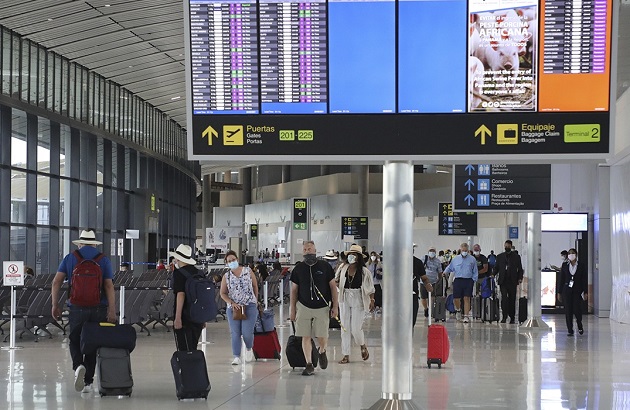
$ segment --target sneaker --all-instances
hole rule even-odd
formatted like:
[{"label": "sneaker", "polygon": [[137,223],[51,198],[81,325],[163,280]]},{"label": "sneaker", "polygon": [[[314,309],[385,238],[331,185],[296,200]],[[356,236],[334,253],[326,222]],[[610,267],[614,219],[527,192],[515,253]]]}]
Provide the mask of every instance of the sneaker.
[{"label": "sneaker", "polygon": [[319,364],[321,369],[326,369],[328,366],[328,361],[326,353],[326,351],[322,351],[324,352],[319,352]]},{"label": "sneaker", "polygon": [[429,315],[428,309],[424,309],[424,317],[428,317]]},{"label": "sneaker", "polygon": [[92,384],[85,384],[85,386],[83,388],[81,393],[92,393]]},{"label": "sneaker", "polygon": [[255,357],[254,358],[253,350],[251,349],[247,350],[246,349],[245,356],[245,362],[251,362],[253,361]]},{"label": "sneaker", "polygon": [[314,374],[314,367],[312,363],[308,363],[302,374],[302,375],[306,376],[310,376]]},{"label": "sneaker", "polygon": [[572,337],[574,336],[574,332],[573,331],[569,331],[571,332],[568,332],[567,336]]},{"label": "sneaker", "polygon": [[76,368],[75,372],[75,376],[74,385],[76,392],[80,392],[84,389],[85,385],[84,377],[85,377],[86,370],[85,366],[81,365],[80,365]]},{"label": "sneaker", "polygon": [[469,323],[469,319],[468,316],[465,316],[463,319],[463,323]]},{"label": "sneaker", "polygon": [[230,363],[234,366],[240,365],[241,363],[240,357],[236,356],[235,356],[232,362]]}]

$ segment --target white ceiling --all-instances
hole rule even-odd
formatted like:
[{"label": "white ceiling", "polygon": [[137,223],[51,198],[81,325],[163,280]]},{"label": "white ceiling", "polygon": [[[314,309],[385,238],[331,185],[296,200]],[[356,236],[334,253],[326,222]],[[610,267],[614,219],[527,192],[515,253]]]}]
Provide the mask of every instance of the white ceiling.
[{"label": "white ceiling", "polygon": [[[183,16],[183,2],[178,0],[1,0],[0,23],[28,38],[120,84],[167,114],[181,125],[186,128]],[[630,0],[620,0],[619,5],[619,37],[617,83],[617,98],[630,86]],[[233,164],[233,168],[240,164]]]}]

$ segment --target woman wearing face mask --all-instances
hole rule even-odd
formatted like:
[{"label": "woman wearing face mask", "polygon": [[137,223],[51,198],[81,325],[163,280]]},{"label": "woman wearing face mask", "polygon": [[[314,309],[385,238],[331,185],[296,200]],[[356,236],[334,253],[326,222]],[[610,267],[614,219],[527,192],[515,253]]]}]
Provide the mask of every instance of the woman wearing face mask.
[{"label": "woman wearing face mask", "polygon": [[[251,362],[254,358],[252,350],[254,335],[254,328],[258,313],[257,305],[258,297],[258,286],[256,278],[254,274],[248,266],[239,266],[237,254],[231,250],[226,253],[225,262],[230,270],[223,276],[221,283],[220,297],[227,303],[227,315],[231,333],[232,349],[234,357],[231,365],[239,365],[241,362],[240,358],[241,354],[241,336],[246,346],[245,359],[246,362]],[[243,309],[247,319],[241,320],[233,320],[234,309]]]},{"label": "woman wearing face mask", "polygon": [[367,267],[370,272],[371,272],[375,290],[374,298],[375,302],[374,304],[377,313],[381,313],[382,303],[382,289],[381,285],[382,277],[382,266],[380,261],[379,256],[375,251],[372,251],[370,257]]},{"label": "woman wearing face mask", "polygon": [[573,247],[568,252],[568,262],[562,265],[560,277],[561,291],[558,295],[559,300],[563,302],[565,309],[566,321],[568,332],[568,336],[574,336],[573,321],[573,316],[575,316],[579,334],[584,334],[582,319],[582,301],[587,300],[588,282],[588,275],[586,263],[578,263],[577,252]]},{"label": "woman wearing face mask", "polygon": [[336,279],[339,284],[339,297],[342,328],[341,334],[342,344],[342,358],[340,364],[348,364],[351,347],[351,337],[354,337],[356,343],[361,346],[361,358],[366,361],[369,357],[369,353],[365,343],[365,336],[362,328],[366,312],[373,312],[375,304],[374,296],[375,290],[370,270],[365,267],[361,247],[357,245],[352,245],[347,253],[347,263],[338,270]]}]

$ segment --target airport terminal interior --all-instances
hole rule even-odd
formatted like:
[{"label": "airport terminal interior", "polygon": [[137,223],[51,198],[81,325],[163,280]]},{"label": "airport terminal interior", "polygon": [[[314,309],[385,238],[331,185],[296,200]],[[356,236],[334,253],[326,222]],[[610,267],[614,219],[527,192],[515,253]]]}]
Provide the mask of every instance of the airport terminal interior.
[{"label": "airport terminal interior", "polygon": [[[324,409],[377,409],[379,400],[395,398],[409,408],[630,409],[630,385],[626,374],[630,353],[630,4],[627,0],[407,1],[175,0],[1,0],[0,11],[0,258],[3,274],[0,290],[0,396],[7,409]],[[412,309],[410,300],[387,296],[379,307],[361,317],[369,358],[363,361],[361,348],[353,342],[348,363],[342,363],[342,329],[331,327],[327,353],[330,365],[308,377],[288,363],[285,348],[292,333],[289,306],[292,268],[303,259],[303,245],[314,240],[319,260],[336,260],[355,243],[383,258],[383,289],[389,277],[410,279],[412,272],[392,272],[394,266],[410,266],[411,254],[422,260],[430,249],[447,252],[442,259],[445,268],[463,243],[480,245],[482,255],[501,254],[508,238],[521,258],[525,275],[516,297],[525,299],[527,319],[504,323],[447,312],[443,323],[451,345],[447,362],[427,367],[429,322],[421,305],[411,337],[411,360],[391,361],[406,343],[384,335],[384,326]],[[279,357],[234,363],[225,303],[216,291],[219,314],[205,325],[198,348],[204,352],[211,388],[207,399],[178,400],[170,360],[175,348],[170,255],[181,243],[192,247],[199,271],[216,281],[229,271],[223,258],[233,249],[241,262],[272,274],[260,283],[259,302],[272,313],[281,349]],[[67,308],[59,320],[51,317],[52,281],[64,256],[76,249],[74,242],[88,228],[95,232],[99,250],[109,257],[114,273],[116,311],[121,321],[137,330],[136,348],[130,353],[134,387],[131,396],[101,397],[97,387],[78,393],[69,348]],[[582,306],[584,330],[569,336],[560,291],[561,252],[576,247],[579,263],[587,265],[588,278]],[[394,155],[398,138],[370,138],[385,125],[439,120],[447,131],[475,118],[493,124],[470,134],[471,156],[448,135],[403,140],[403,154]],[[269,85],[282,46],[301,50],[293,63],[302,70],[295,103],[278,102],[283,84]],[[223,73],[200,80],[200,69],[215,70],[222,53],[199,33],[220,36],[222,23],[233,58],[226,63],[230,104],[218,102]],[[535,185],[543,206],[507,201],[489,204],[485,192],[517,181],[523,191]],[[384,77],[390,68],[393,77],[371,89],[348,75],[370,60]],[[272,144],[262,117],[280,123],[300,117],[316,130],[280,131]],[[436,25],[453,47],[443,52],[409,35],[428,36]],[[448,64],[455,76],[445,83],[438,73],[448,71],[405,53],[434,51],[437,64]],[[563,144],[554,132],[553,121],[578,121],[581,115],[593,131],[585,141],[582,126],[566,124]],[[285,20],[303,36],[285,44],[268,33],[282,34]],[[357,114],[367,122],[361,142],[345,119]],[[399,181],[408,181],[405,207],[391,208]],[[389,50],[367,31],[375,27],[389,32]],[[518,89],[523,96],[508,101],[492,88]],[[244,138],[239,117],[260,125]],[[512,60],[499,60],[498,43],[512,53]],[[359,47],[354,54],[340,47],[339,38]],[[423,98],[415,87],[427,87],[439,97]],[[511,176],[492,180],[485,167]],[[407,378],[411,390],[388,382]],[[508,70],[515,78],[486,77]],[[497,118],[512,118],[521,124],[499,124]],[[329,46],[325,59],[310,56]],[[24,285],[10,286],[11,280],[24,277]],[[368,13],[354,8],[379,4]],[[322,137],[317,120],[329,127]],[[549,26],[566,17],[563,28]],[[503,37],[493,38],[491,23]],[[371,144],[387,153],[370,152]],[[422,15],[419,25],[408,18]],[[372,61],[360,50],[374,52]],[[64,285],[60,300],[69,298]],[[281,150],[294,146],[296,155]],[[354,25],[364,28],[343,34]]]}]

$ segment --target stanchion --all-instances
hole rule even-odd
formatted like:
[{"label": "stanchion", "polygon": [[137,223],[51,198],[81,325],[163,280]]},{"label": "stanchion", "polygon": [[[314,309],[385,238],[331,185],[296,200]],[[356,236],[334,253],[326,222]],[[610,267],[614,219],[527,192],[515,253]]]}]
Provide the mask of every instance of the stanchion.
[{"label": "stanchion", "polygon": [[119,324],[124,324],[125,314],[125,308],[124,310],[125,302],[125,286],[120,286],[119,291],[119,310],[120,314],[119,319]]},{"label": "stanchion", "polygon": [[[207,341],[207,331],[206,327],[204,327],[201,334],[201,341],[197,344],[204,346],[204,345],[215,344],[213,343],[215,342]],[[207,324],[206,325],[207,327]]]},{"label": "stanchion", "polygon": [[10,333],[9,337],[10,339],[10,343],[8,347],[2,347],[2,350],[13,350],[22,349],[22,346],[15,346],[15,336],[16,328],[15,324],[16,306],[16,291],[14,286],[11,286],[11,308],[10,312],[11,316],[10,323]]},{"label": "stanchion", "polygon": [[280,303],[279,312],[279,324],[275,327],[286,327],[289,325],[285,324],[284,315],[284,279],[283,277],[280,281],[279,292]]},{"label": "stanchion", "polygon": [[267,310],[268,308],[268,283],[266,280],[264,283],[263,293],[264,297],[264,309]]}]

